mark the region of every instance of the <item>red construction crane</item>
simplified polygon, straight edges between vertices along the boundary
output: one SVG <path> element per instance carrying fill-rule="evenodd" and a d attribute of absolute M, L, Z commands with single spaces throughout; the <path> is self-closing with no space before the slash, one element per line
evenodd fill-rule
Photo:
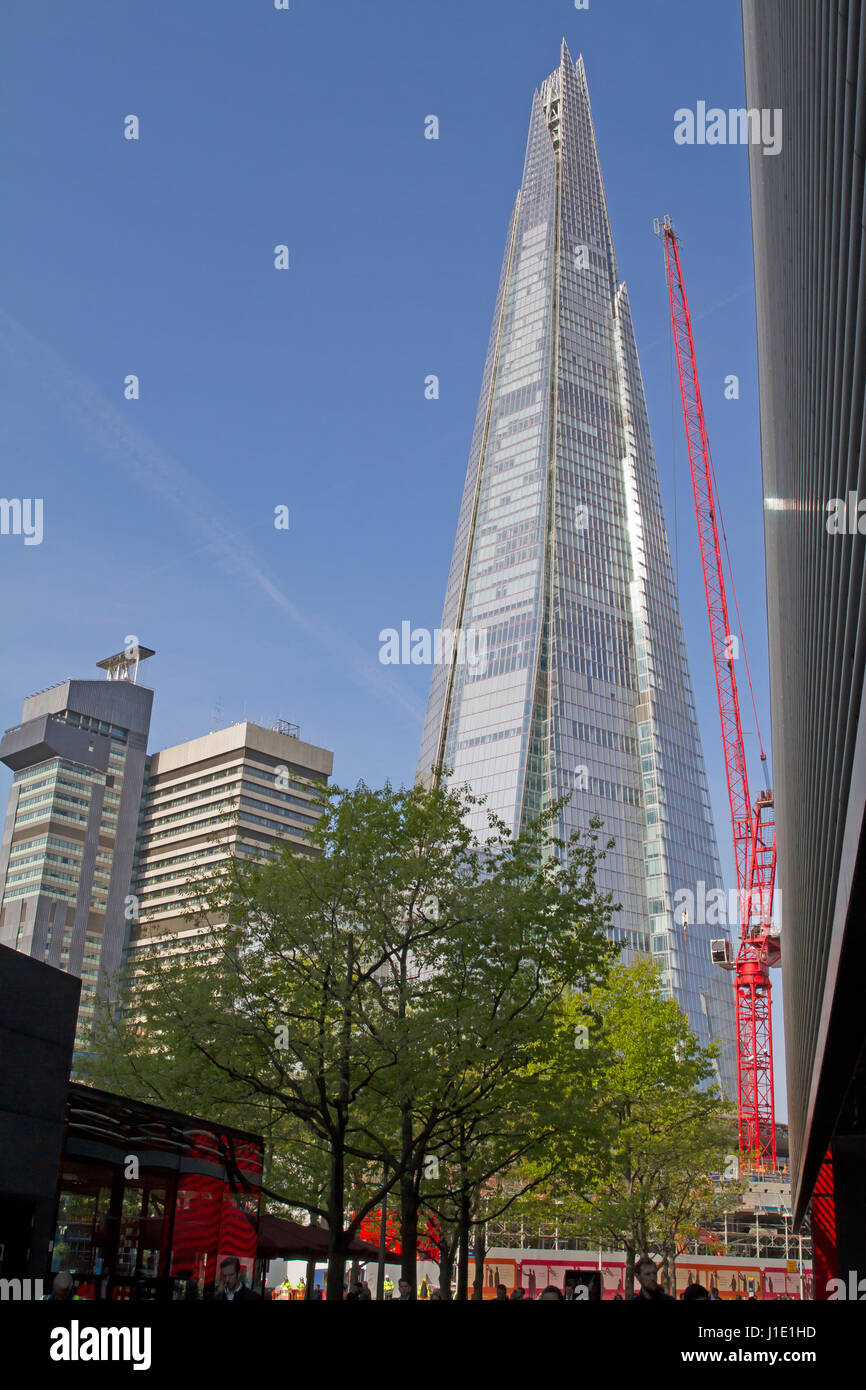
<path fill-rule="evenodd" d="M 666 216 L 662 227 L 656 221 L 656 233 L 664 239 L 671 316 L 706 595 L 730 807 L 739 904 L 740 942 L 735 960 L 728 940 L 712 942 L 713 962 L 734 972 L 736 993 L 739 1147 L 744 1159 L 759 1168 L 776 1168 L 770 968 L 780 962 L 780 941 L 772 922 L 776 859 L 776 841 L 773 792 L 763 789 L 753 804 L 750 795 L 734 663 L 736 639 L 732 639 L 719 535 L 720 514 L 698 376 L 691 322 L 676 236 L 670 217 Z M 766 755 L 761 744 L 761 761 L 766 764 Z"/>

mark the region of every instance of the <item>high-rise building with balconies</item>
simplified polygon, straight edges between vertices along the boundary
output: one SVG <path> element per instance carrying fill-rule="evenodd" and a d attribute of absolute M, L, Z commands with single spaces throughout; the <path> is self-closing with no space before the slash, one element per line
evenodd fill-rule
<path fill-rule="evenodd" d="M 281 720 L 273 729 L 245 721 L 155 753 L 148 758 L 141 804 L 132 886 L 136 918 L 128 948 L 128 959 L 133 975 L 142 968 L 142 959 L 151 947 L 164 955 L 192 950 L 204 929 L 196 914 L 197 885 L 227 859 L 270 856 L 285 844 L 300 854 L 313 853 L 307 839 L 322 810 L 315 800 L 327 785 L 334 761 L 332 752 L 301 741 L 297 727 Z"/>
<path fill-rule="evenodd" d="M 134 643 L 98 664 L 106 672 L 107 680 L 68 680 L 25 699 L 21 724 L 6 731 L 0 743 L 0 758 L 14 773 L 0 850 L 0 943 L 79 976 L 82 982 L 76 1042 L 80 1048 L 91 1024 L 98 995 L 112 997 L 123 961 L 131 919 L 128 900 L 153 696 L 153 691 L 137 683 L 139 663 L 154 653 Z"/>

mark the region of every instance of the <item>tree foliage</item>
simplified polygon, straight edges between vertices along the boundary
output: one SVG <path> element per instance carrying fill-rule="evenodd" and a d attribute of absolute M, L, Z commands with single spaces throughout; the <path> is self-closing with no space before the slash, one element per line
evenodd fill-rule
<path fill-rule="evenodd" d="M 348 1244 L 387 1191 L 399 1190 L 405 1273 L 414 1268 L 417 1220 L 432 1155 L 442 1173 L 453 1169 L 456 1135 L 471 1133 L 475 1179 L 528 1153 L 549 1130 L 520 1134 L 518 1117 L 530 1077 L 553 1079 L 552 1061 L 559 1042 L 559 1002 L 600 989 L 613 953 L 606 936 L 611 904 L 596 888 L 597 830 L 566 845 L 551 836 L 553 810 L 514 839 L 490 813 L 482 840 L 466 824 L 481 802 L 463 788 L 370 789 L 362 785 L 323 792 L 321 818 L 310 834 L 309 855 L 285 848 L 271 860 L 232 859 L 197 884 L 197 931 L 184 950 L 167 955 L 156 946 L 138 958 L 136 988 L 127 990 L 127 1010 L 101 1019 L 85 1080 L 260 1132 L 268 1142 L 267 1195 L 326 1224 L 329 1232 L 329 1297 L 340 1298 Z"/>
<path fill-rule="evenodd" d="M 626 1252 L 626 1292 L 631 1290 L 635 1257 L 652 1249 L 662 1254 L 671 1278 L 681 1242 L 735 1205 L 738 1194 L 730 1184 L 723 1189 L 708 1176 L 722 1170 L 731 1141 L 729 1112 L 714 1079 L 715 1048 L 702 1049 L 677 1004 L 662 994 L 658 972 L 649 959 L 640 956 L 629 964 L 616 964 L 602 987 L 593 987 L 586 1001 L 574 997 L 564 1003 L 564 1029 L 583 1027 L 592 1043 L 597 1071 L 592 1086 L 593 1143 L 577 1142 L 565 1125 L 551 1138 L 550 1177 L 538 1196 L 528 1198 L 522 1209 L 530 1221 L 556 1223 L 562 1237 L 571 1233 Z"/>

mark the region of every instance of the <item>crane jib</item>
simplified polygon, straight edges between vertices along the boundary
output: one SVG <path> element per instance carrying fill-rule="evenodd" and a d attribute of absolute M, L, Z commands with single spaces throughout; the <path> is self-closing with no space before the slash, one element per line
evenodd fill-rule
<path fill-rule="evenodd" d="M 776 1166 L 770 967 L 779 963 L 779 945 L 771 922 L 776 864 L 776 834 L 772 792 L 764 789 L 753 806 L 749 788 L 718 526 L 719 511 L 713 485 L 712 461 L 703 410 L 689 309 L 675 232 L 670 217 L 665 217 L 663 232 L 672 326 L 708 614 L 730 810 L 740 910 L 740 942 L 735 964 L 719 961 L 735 971 L 739 1136 L 741 1155 L 753 1155 L 758 1167 Z"/>

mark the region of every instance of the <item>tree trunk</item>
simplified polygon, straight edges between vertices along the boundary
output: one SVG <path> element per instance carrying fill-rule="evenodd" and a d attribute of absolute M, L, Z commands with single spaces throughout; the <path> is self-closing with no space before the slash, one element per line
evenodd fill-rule
<path fill-rule="evenodd" d="M 327 1282 L 326 1295 L 326 1301 L 342 1301 L 347 1257 L 342 1230 L 330 1233 L 329 1240 Z"/>
<path fill-rule="evenodd" d="M 410 1300 L 415 1301 L 417 1294 L 417 1249 L 419 1198 L 413 1174 L 408 1174 L 401 1182 L 401 1276 L 411 1287 Z"/>
<path fill-rule="evenodd" d="M 401 1277 L 410 1284 L 410 1300 L 415 1301 L 417 1297 L 417 1258 L 419 1191 L 418 1176 L 412 1165 L 413 1149 L 412 1112 L 407 1108 L 404 1112 L 402 1120 L 402 1158 L 404 1166 L 400 1184 L 401 1216 Z"/>
<path fill-rule="evenodd" d="M 473 1301 L 481 1301 L 483 1297 L 485 1270 L 486 1238 L 483 1224 L 479 1223 L 475 1229 L 474 1249 L 475 1253 L 475 1271 L 473 1285 Z"/>
<path fill-rule="evenodd" d="M 327 1209 L 329 1237 L 326 1301 L 342 1301 L 347 1255 L 347 1243 L 343 1227 L 345 1188 L 345 1158 L 341 1136 L 339 1142 L 333 1147 L 331 1155 L 331 1169 Z"/>
<path fill-rule="evenodd" d="M 459 1256 L 457 1286 L 457 1300 L 466 1301 L 468 1297 L 468 1266 L 470 1206 L 468 1192 L 464 1189 L 461 1198 L 460 1214 L 458 1224 L 458 1238 Z"/>
<path fill-rule="evenodd" d="M 439 1256 L 439 1288 L 442 1301 L 452 1301 L 452 1288 L 454 1247 L 451 1239 L 446 1239 L 444 1235 L 440 1233 Z"/>
<path fill-rule="evenodd" d="M 328 1267 L 326 1301 L 343 1301 L 348 1242 L 344 1230 L 345 1208 L 345 1140 L 350 1094 L 350 1051 L 352 1016 L 349 1001 L 352 996 L 352 978 L 354 959 L 354 936 L 350 931 L 347 944 L 346 985 L 341 1024 L 339 1097 L 336 1109 L 336 1127 L 331 1139 L 330 1162 L 330 1177 L 327 1208 L 329 1234 Z"/>
<path fill-rule="evenodd" d="M 665 1267 L 667 1290 L 675 1300 L 677 1296 L 676 1255 L 676 1250 L 674 1246 L 666 1247 L 665 1256 Z"/>
<path fill-rule="evenodd" d="M 625 1264 L 623 1296 L 625 1301 L 629 1300 L 634 1293 L 635 1247 L 634 1239 L 625 1239 L 624 1245 L 625 1255 Z"/>

